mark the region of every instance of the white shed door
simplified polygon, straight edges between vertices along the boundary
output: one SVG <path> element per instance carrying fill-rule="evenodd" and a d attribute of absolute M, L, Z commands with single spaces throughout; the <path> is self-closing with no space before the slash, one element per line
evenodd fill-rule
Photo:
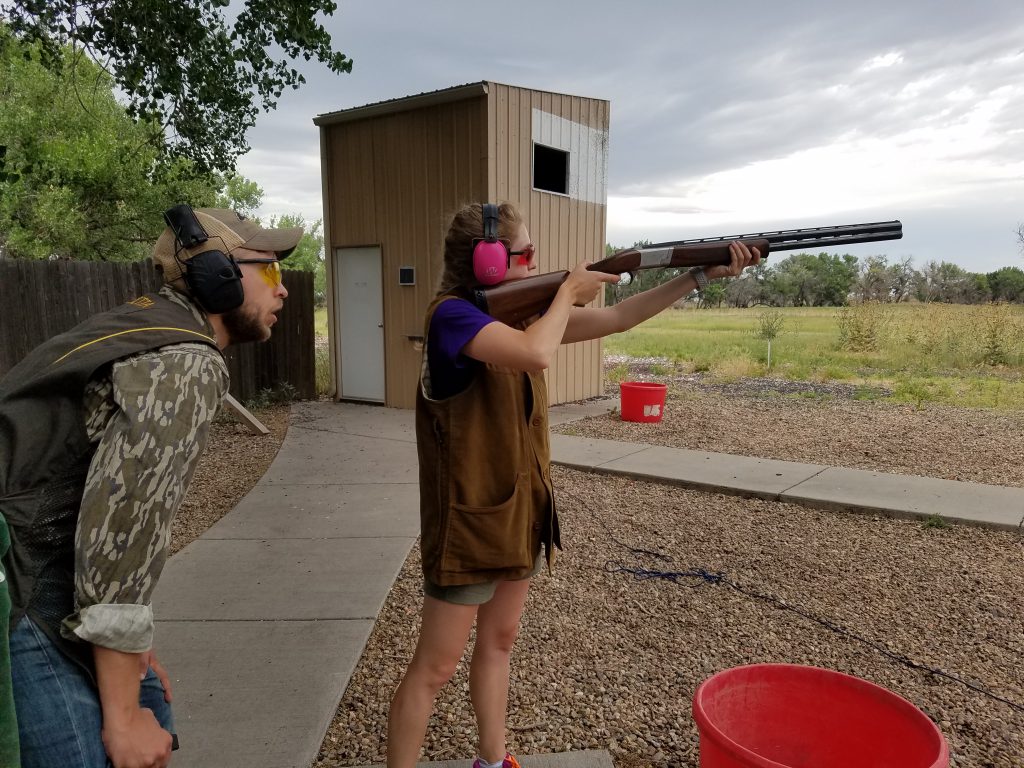
<path fill-rule="evenodd" d="M 341 362 L 341 384 L 339 394 L 341 398 L 380 402 L 385 402 L 385 368 L 383 314 L 382 264 L 381 249 L 377 247 L 337 248 L 334 254 L 335 295 L 338 299 L 339 307 L 336 315 L 341 322 L 336 334 L 338 358 Z"/>

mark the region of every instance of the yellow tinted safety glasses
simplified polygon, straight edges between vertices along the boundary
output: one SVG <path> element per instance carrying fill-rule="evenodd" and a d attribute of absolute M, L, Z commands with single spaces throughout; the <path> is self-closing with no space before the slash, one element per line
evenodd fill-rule
<path fill-rule="evenodd" d="M 281 285 L 282 281 L 282 271 L 278 259 L 236 259 L 236 264 L 260 264 L 262 267 L 260 274 L 263 279 L 269 286 L 274 287 Z"/>

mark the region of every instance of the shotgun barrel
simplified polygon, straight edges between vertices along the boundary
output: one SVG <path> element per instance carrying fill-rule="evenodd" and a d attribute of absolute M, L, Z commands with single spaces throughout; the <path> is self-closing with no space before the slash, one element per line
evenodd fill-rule
<path fill-rule="evenodd" d="M 661 243 L 623 250 L 590 265 L 588 269 L 612 274 L 629 275 L 641 269 L 726 265 L 730 263 L 729 244 L 737 240 L 758 249 L 762 260 L 771 252 L 800 249 L 834 248 L 857 243 L 902 239 L 902 225 L 899 220 L 884 222 L 784 230 L 720 237 L 700 238 Z M 478 308 L 500 321 L 512 324 L 520 322 L 546 309 L 569 273 L 561 271 L 510 281 L 486 288 L 476 288 L 473 293 L 473 301 Z"/>
<path fill-rule="evenodd" d="M 898 220 L 881 222 L 796 229 L 718 237 L 699 238 L 646 245 L 638 249 L 639 251 L 700 244 L 727 243 L 734 241 L 768 240 L 771 252 L 807 248 L 831 247 L 855 243 L 902 239 L 902 223 Z"/>

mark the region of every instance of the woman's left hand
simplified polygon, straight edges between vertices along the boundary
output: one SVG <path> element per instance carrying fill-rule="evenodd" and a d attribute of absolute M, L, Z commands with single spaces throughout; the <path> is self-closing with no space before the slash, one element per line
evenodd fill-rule
<path fill-rule="evenodd" d="M 738 276 L 745 268 L 758 264 L 760 260 L 760 254 L 758 248 L 750 248 L 744 243 L 740 241 L 733 241 L 729 246 L 731 261 L 729 265 L 721 265 L 705 267 L 705 274 L 708 279 L 714 279 Z"/>

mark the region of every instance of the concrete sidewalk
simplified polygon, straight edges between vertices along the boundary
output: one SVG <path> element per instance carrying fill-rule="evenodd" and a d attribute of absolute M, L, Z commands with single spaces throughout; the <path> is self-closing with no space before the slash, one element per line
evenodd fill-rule
<path fill-rule="evenodd" d="M 235 509 L 167 563 L 155 600 L 158 653 L 171 675 L 181 748 L 172 761 L 177 768 L 307 767 L 312 762 L 385 599 L 418 534 L 417 460 L 412 413 L 393 409 L 304 402 L 293 407 L 288 435 L 269 471 Z"/>
<path fill-rule="evenodd" d="M 277 768 L 310 766 L 389 591 L 418 534 L 417 462 L 412 410 L 317 402 L 295 405 L 287 438 L 269 471 L 233 511 L 167 563 L 155 600 L 158 654 L 172 677 L 181 748 L 172 761 L 176 768 Z M 581 469 L 670 482 L 703 490 L 741 494 L 826 508 L 918 517 L 937 515 L 950 520 L 1002 528 L 1018 528 L 1024 515 L 1024 490 L 581 438 L 552 435 L 553 461 Z M 576 768 L 612 765 L 601 751 L 525 760 L 524 765 Z M 614 399 L 551 408 L 552 425 L 608 411 Z"/>

